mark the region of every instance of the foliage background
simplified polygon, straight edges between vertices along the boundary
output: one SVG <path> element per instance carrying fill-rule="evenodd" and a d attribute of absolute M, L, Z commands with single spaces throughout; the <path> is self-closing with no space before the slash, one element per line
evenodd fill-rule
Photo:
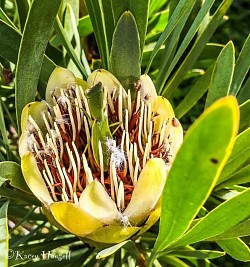
<path fill-rule="evenodd" d="M 1 186 L 0 191 L 2 209 L 6 200 L 10 200 L 8 212 L 10 235 L 11 233 L 10 248 L 16 248 L 22 245 L 24 250 L 31 253 L 44 249 L 55 249 L 56 253 L 62 253 L 70 248 L 72 252 L 72 259 L 69 266 L 102 266 L 106 265 L 121 266 L 121 258 L 127 259 L 128 267 L 130 262 L 134 263 L 129 253 L 133 248 L 118 251 L 114 255 L 99 262 L 95 259 L 97 251 L 82 244 L 77 238 L 54 229 L 47 221 L 43 214 L 39 213 L 36 208 L 39 204 L 36 199 L 12 188 L 8 182 L 9 178 L 8 174 L 1 168 Z M 1 112 L 1 148 L 0 152 L 1 161 L 9 160 L 19 164 L 19 159 L 16 151 L 18 138 L 18 134 L 13 125 L 15 125 L 15 98 L 13 77 L 17 78 L 15 65 L 2 57 L 0 58 L 2 75 L 1 86 L 1 101 L 3 112 Z M 249 33 L 249 25 L 248 20 L 250 13 L 247 1 L 235 0 L 227 13 L 227 16 L 210 41 L 226 45 L 229 40 L 233 40 L 236 50 L 237 57 Z M 81 65 L 78 61 L 80 54 L 76 35 L 72 40 L 72 47 L 67 43 L 67 39 L 72 39 L 72 29 L 67 29 L 67 23 L 63 24 L 65 37 L 60 27 L 58 20 L 55 29 L 56 34 L 50 39 L 50 43 L 46 49 L 46 53 L 55 63 L 65 66 L 70 66 L 77 73 L 86 74 L 82 63 L 86 62 L 83 56 Z M 204 74 L 203 69 L 207 69 L 211 62 L 208 64 L 199 62 L 195 71 L 191 71 L 183 80 L 180 86 L 176 89 L 171 101 L 176 108 L 199 78 Z M 0 5 L 13 23 L 23 29 L 28 9 L 26 0 L 13 2 L 1 0 Z M 88 29 L 92 27 L 78 28 L 78 32 L 83 32 L 88 36 L 81 39 L 82 45 L 85 49 L 88 60 L 93 60 L 93 67 L 97 68 L 100 64 L 97 47 L 93 34 L 88 35 Z M 181 118 L 184 129 L 188 129 L 203 111 L 207 93 Z M 250 266 L 250 264 L 240 262 L 227 255 L 223 257 L 211 260 L 212 264 L 202 260 L 193 261 L 194 266 L 202 266 L 198 264 L 210 264 L 207 266 Z M 157 234 L 159 225 L 157 224 L 142 238 L 145 251 L 152 248 Z M 201 242 L 192 246 L 197 249 L 221 250 L 215 242 L 205 243 Z M 44 90 L 44 84 L 40 83 L 36 99 L 43 99 Z M 224 199 L 216 195 L 208 205 L 220 204 Z M 159 35 L 148 38 L 148 49 L 156 41 Z M 43 266 L 44 262 L 39 263 L 25 262 L 25 266 Z M 20 69 L 19 76 L 19 86 L 26 82 Z M 12 6 L 7 4 L 12 2 L 19 8 L 20 18 Z M 23 261 L 13 261 L 8 261 L 11 266 L 23 264 Z M 11 165 L 16 175 L 20 175 L 18 165 Z M 18 47 L 19 43 L 15 40 L 9 50 Z M 60 19 L 64 18 L 66 22 L 72 19 L 68 14 L 69 18 L 59 14 Z M 48 61 L 48 72 L 43 75 L 48 77 L 51 70 L 51 66 Z M 51 260 L 46 263 L 52 266 L 59 262 Z M 146 59 L 142 65 L 143 72 L 148 64 Z M 215 1 L 214 10 L 218 7 L 221 1 Z M 158 75 L 151 70 L 150 74 L 154 79 Z M 86 10 L 82 9 L 80 16 L 86 15 Z M 1 43 L 5 42 L 5 36 L 1 35 Z M 3 66 L 14 71 L 8 73 Z M 248 244 L 249 236 L 243 240 Z M 1 219 L 5 218 L 5 214 L 0 214 Z M 3 12 L 0 19 L 5 20 Z M 245 81 L 249 78 L 249 69 Z M 183 261 L 191 264 L 188 259 Z M 215 56 L 211 61 L 217 61 Z M 76 68 L 70 59 L 74 60 Z M 248 188 L 249 183 L 243 185 Z M 150 27 L 155 27 L 153 22 Z M 78 57 L 74 58 L 74 52 Z M 220 53 L 217 51 L 216 57 Z M 73 47 L 74 51 L 69 50 Z M 64 262 L 65 266 L 69 263 Z M 88 257 L 89 261 L 85 262 Z"/>

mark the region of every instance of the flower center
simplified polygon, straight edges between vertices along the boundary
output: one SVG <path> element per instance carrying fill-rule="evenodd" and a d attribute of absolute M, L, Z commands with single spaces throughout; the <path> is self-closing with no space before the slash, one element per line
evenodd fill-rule
<path fill-rule="evenodd" d="M 119 210 L 123 211 L 129 203 L 135 185 L 142 170 L 149 159 L 153 157 L 161 158 L 168 164 L 173 154 L 169 130 L 171 126 L 178 127 L 178 121 L 173 118 L 165 122 L 160 115 L 152 111 L 151 102 L 146 98 L 141 100 L 140 87 L 136 89 L 135 101 L 131 100 L 130 91 L 126 92 L 121 88 L 102 88 L 104 96 L 103 101 L 104 115 L 107 119 L 112 137 L 106 137 L 105 142 L 98 141 L 98 161 L 95 154 L 92 139 L 94 121 L 85 93 L 80 86 L 70 83 L 66 89 L 58 90 L 52 93 L 53 107 L 48 106 L 48 110 L 42 114 L 43 126 L 39 127 L 33 118 L 29 116 L 28 129 L 29 133 L 28 144 L 36 160 L 38 168 L 54 201 L 69 201 L 77 204 L 80 196 L 85 187 L 95 179 L 100 181 L 110 196 L 116 203 Z M 104 166 L 105 157 L 108 157 L 108 168 Z M 106 148 L 106 154 L 102 149 Z"/>

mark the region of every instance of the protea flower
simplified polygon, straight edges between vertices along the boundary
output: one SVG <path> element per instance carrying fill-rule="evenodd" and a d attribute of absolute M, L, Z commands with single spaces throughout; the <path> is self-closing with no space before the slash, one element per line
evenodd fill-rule
<path fill-rule="evenodd" d="M 120 242 L 145 231 L 156 222 L 160 214 L 160 199 L 169 168 L 182 141 L 183 137 L 182 127 L 174 115 L 173 109 L 167 99 L 157 96 L 154 86 L 148 75 L 142 75 L 135 87 L 134 92 L 126 91 L 112 74 L 104 70 L 96 70 L 91 74 L 86 82 L 77 78 L 68 70 L 59 67 L 54 70 L 49 80 L 46 92 L 46 101 L 29 103 L 22 112 L 22 134 L 19 148 L 22 170 L 26 181 L 31 190 L 42 203 L 45 214 L 58 227 L 96 245 L 102 243 L 110 244 Z"/>

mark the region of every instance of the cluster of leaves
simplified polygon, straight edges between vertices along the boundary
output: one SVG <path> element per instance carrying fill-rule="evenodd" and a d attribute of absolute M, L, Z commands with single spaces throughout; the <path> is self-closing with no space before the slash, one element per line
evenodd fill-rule
<path fill-rule="evenodd" d="M 215 9 L 213 0 L 200 1 L 172 0 L 167 1 L 155 0 L 122 1 L 114 0 L 97 1 L 61 0 L 16 0 L 0 1 L 0 68 L 1 74 L 0 137 L 0 234 L 0 261 L 3 266 L 17 266 L 25 263 L 28 266 L 53 266 L 58 259 L 48 257 L 45 262 L 40 254 L 44 251 L 51 251 L 55 249 L 54 254 L 62 254 L 65 248 L 72 252 L 70 260 L 66 259 L 61 263 L 65 266 L 158 266 L 215 266 L 212 259 L 228 254 L 239 261 L 250 261 L 249 239 L 250 233 L 250 189 L 250 162 L 249 125 L 250 98 L 249 91 L 250 79 L 247 75 L 250 65 L 247 57 L 250 53 L 250 36 L 246 40 L 236 60 L 233 42 L 223 45 L 208 42 L 222 22 L 233 0 L 222 0 Z M 225 101 L 221 101 L 203 114 L 190 129 L 171 170 L 163 193 L 162 206 L 162 214 L 159 226 L 155 226 L 138 240 L 129 240 L 104 250 L 90 248 L 71 235 L 63 233 L 49 224 L 45 216 L 39 212 L 39 202 L 30 192 L 24 182 L 20 168 L 20 160 L 17 152 L 20 115 L 24 106 L 35 99 L 43 99 L 48 78 L 56 65 L 67 67 L 77 75 L 86 79 L 93 69 L 101 67 L 113 72 L 126 88 L 131 87 L 141 73 L 147 72 L 154 80 L 158 93 L 168 98 L 175 107 L 176 117 L 180 119 L 186 129 L 208 107 L 220 98 L 229 95 L 235 95 L 240 105 L 240 123 L 238 136 L 234 137 L 237 126 L 236 117 L 237 110 L 231 110 Z M 33 259 L 27 255 L 40 255 Z M 9 261 L 6 253 L 9 249 Z"/>

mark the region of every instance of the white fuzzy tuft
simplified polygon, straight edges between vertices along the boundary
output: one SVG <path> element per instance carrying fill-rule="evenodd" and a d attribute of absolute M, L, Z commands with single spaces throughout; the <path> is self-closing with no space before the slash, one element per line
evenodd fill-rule
<path fill-rule="evenodd" d="M 131 225 L 129 221 L 129 217 L 126 215 L 124 215 L 120 212 L 119 211 L 118 219 L 122 224 L 124 227 L 125 228 L 132 226 Z"/>
<path fill-rule="evenodd" d="M 116 169 L 121 169 L 126 163 L 126 157 L 125 153 L 121 148 L 120 146 L 116 146 L 116 144 L 115 140 L 111 139 L 112 138 L 107 138 L 106 144 L 109 152 L 111 155 L 111 162 L 115 165 Z"/>

